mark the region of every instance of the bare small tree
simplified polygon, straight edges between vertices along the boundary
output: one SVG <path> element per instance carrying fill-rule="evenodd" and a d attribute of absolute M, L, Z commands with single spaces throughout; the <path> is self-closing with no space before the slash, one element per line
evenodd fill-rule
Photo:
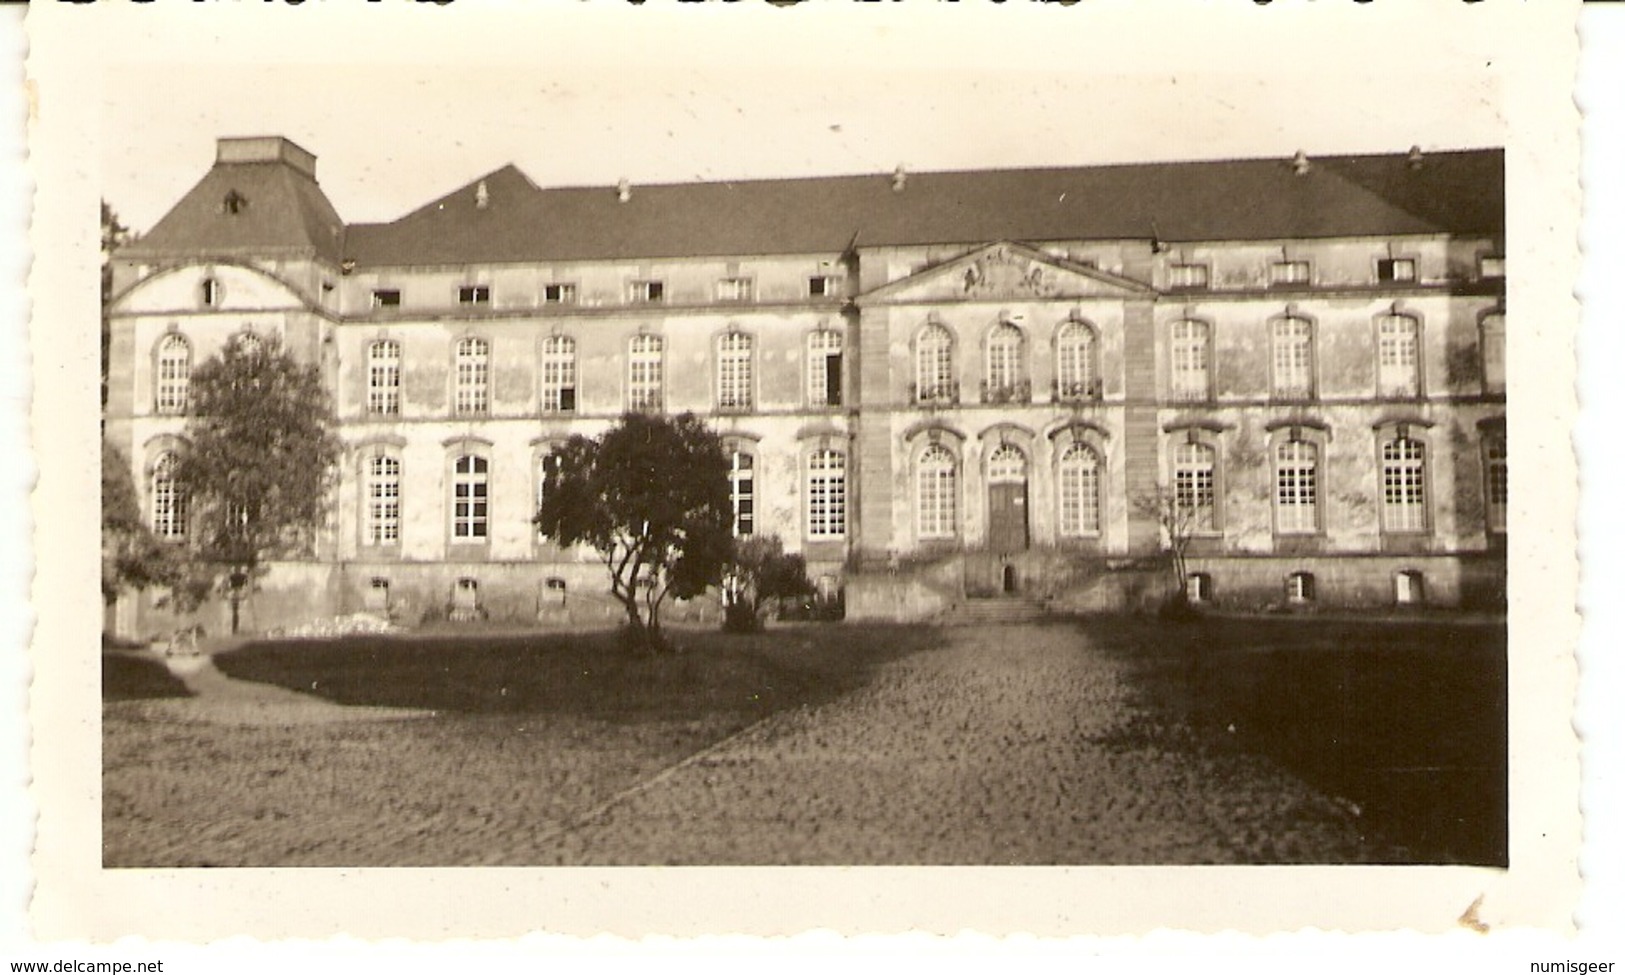
<path fill-rule="evenodd" d="M 1203 522 L 1204 509 L 1169 485 L 1159 484 L 1152 490 L 1135 495 L 1131 502 L 1136 511 L 1157 521 L 1160 531 L 1163 551 L 1167 554 L 1171 570 L 1174 576 L 1176 599 L 1181 605 L 1189 602 L 1189 583 L 1186 558 L 1189 543 Z"/>

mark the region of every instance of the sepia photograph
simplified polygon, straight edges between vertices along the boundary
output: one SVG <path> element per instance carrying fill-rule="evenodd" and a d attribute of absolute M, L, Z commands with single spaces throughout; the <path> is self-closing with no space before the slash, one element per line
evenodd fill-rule
<path fill-rule="evenodd" d="M 180 57 L 181 38 L 130 49 L 77 95 L 93 135 L 80 181 L 99 201 L 99 351 L 99 378 L 73 387 L 99 437 L 100 654 L 76 650 L 96 690 L 84 774 L 100 801 L 76 809 L 72 860 L 112 889 L 310 877 L 312 891 L 357 871 L 387 887 L 397 868 L 529 868 L 571 884 L 594 868 L 969 868 L 1000 883 L 1017 867 L 1064 888 L 1109 867 L 1156 868 L 1189 892 L 1198 866 L 1248 868 L 1235 891 L 1377 880 L 1359 899 L 1378 914 L 1398 866 L 1453 884 L 1440 916 L 1472 928 L 1486 895 L 1515 883 L 1567 827 L 1529 836 L 1540 743 L 1571 731 L 1558 711 L 1572 647 L 1534 683 L 1532 624 L 1561 640 L 1569 621 L 1530 586 L 1533 568 L 1572 603 L 1573 563 L 1552 562 L 1551 524 L 1573 501 L 1567 445 L 1530 434 L 1554 402 L 1538 345 L 1571 313 L 1523 283 L 1565 263 L 1523 212 L 1548 169 L 1511 121 L 1539 110 L 1548 87 L 1463 52 L 1510 43 L 1507 28 L 1468 38 L 1440 63 L 1396 71 L 1343 59 L 1316 74 L 1228 68 L 976 63 L 965 31 L 944 32 L 935 71 L 891 34 L 808 9 L 798 55 L 774 65 L 770 48 L 702 58 L 697 21 L 614 53 L 604 31 L 631 13 L 525 14 L 558 58 L 421 54 L 423 21 L 382 15 L 373 53 L 341 57 L 343 36 L 225 58 L 263 12 L 194 16 L 202 57 Z M 472 7 L 443 12 L 462 38 L 496 22 Z M 847 34 L 855 47 L 827 64 L 803 55 Z M 73 632 L 92 632 L 87 571 Z M 1198 912 L 1156 926 L 1207 926 Z"/>

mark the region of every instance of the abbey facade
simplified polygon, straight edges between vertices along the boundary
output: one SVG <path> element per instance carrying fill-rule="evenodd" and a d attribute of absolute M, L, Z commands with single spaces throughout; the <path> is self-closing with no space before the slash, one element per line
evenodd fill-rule
<path fill-rule="evenodd" d="M 592 552 L 559 549 L 531 525 L 553 448 L 574 433 L 598 434 L 628 411 L 697 412 L 726 440 L 737 534 L 776 534 L 852 617 L 927 618 L 967 599 L 1017 593 L 1069 609 L 1133 608 L 1162 599 L 1171 580 L 1157 553 L 1178 533 L 1194 598 L 1222 605 L 1493 606 L 1504 598 L 1507 487 L 1503 171 L 1500 150 L 1043 169 L 545 189 L 505 166 L 389 224 L 345 224 L 318 186 L 313 155 L 283 138 L 220 139 L 215 164 L 148 234 L 115 254 L 108 436 L 126 453 L 154 531 L 179 545 L 188 537 L 187 505 L 168 477 L 185 438 L 190 370 L 239 332 L 274 335 L 327 379 L 347 449 L 326 528 L 307 557 L 275 564 L 252 602 L 250 625 L 267 627 L 365 609 L 405 618 L 607 618 L 606 575 Z M 137 635 L 176 625 L 148 593 L 121 599 L 114 625 Z"/>

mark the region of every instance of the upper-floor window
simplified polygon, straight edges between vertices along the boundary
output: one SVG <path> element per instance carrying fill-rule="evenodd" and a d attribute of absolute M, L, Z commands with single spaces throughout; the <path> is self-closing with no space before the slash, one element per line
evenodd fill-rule
<path fill-rule="evenodd" d="M 1484 255 L 1479 258 L 1479 278 L 1488 280 L 1497 279 L 1504 279 L 1506 274 L 1506 260 L 1504 256 L 1494 255 Z"/>
<path fill-rule="evenodd" d="M 815 538 L 838 537 L 844 535 L 846 524 L 846 457 L 839 451 L 825 449 L 815 451 L 809 456 L 807 488 L 807 514 L 808 536 Z"/>
<path fill-rule="evenodd" d="M 1067 321 L 1059 327 L 1056 338 L 1056 367 L 1057 397 L 1067 400 L 1096 399 L 1100 397 L 1100 384 L 1096 366 L 1096 335 L 1089 325 L 1076 321 Z"/>
<path fill-rule="evenodd" d="M 220 304 L 223 294 L 220 282 L 210 275 L 201 281 L 199 291 L 199 299 L 202 306 L 207 307 L 216 307 Z"/>
<path fill-rule="evenodd" d="M 401 348 L 398 342 L 391 340 L 380 340 L 369 344 L 367 354 L 367 412 L 378 415 L 396 415 L 400 413 L 401 357 Z"/>
<path fill-rule="evenodd" d="M 155 407 L 158 413 L 171 414 L 185 413 L 189 406 L 189 390 L 191 367 L 191 348 L 185 338 L 178 334 L 169 334 L 162 339 L 157 350 L 156 365 Z"/>
<path fill-rule="evenodd" d="M 543 341 L 541 352 L 541 374 L 540 405 L 542 410 L 548 412 L 573 412 L 576 408 L 576 344 L 572 337 L 554 334 Z"/>
<path fill-rule="evenodd" d="M 752 406 L 754 346 L 752 336 L 741 332 L 729 332 L 719 339 L 717 350 L 717 408 L 724 410 L 749 410 Z"/>
<path fill-rule="evenodd" d="M 481 414 L 489 411 L 489 343 L 478 337 L 466 337 L 457 342 L 455 358 L 455 385 L 454 412 L 460 415 Z"/>
<path fill-rule="evenodd" d="M 1486 526 L 1490 532 L 1503 533 L 1507 530 L 1508 508 L 1508 461 L 1505 435 L 1497 433 L 1486 437 L 1483 444 L 1486 502 Z"/>
<path fill-rule="evenodd" d="M 730 498 L 733 514 L 733 531 L 736 536 L 743 537 L 752 535 L 754 531 L 754 456 L 741 447 L 731 451 L 729 476 Z"/>
<path fill-rule="evenodd" d="M 1008 322 L 1000 322 L 989 333 L 986 344 L 986 361 L 983 402 L 1026 402 L 1030 392 L 1025 373 L 1025 337 L 1018 327 Z"/>
<path fill-rule="evenodd" d="M 1170 287 L 1184 289 L 1195 289 L 1206 288 L 1209 283 L 1209 265 L 1197 263 L 1177 263 L 1171 265 L 1169 269 L 1169 277 Z"/>
<path fill-rule="evenodd" d="M 187 535 L 188 500 L 176 481 L 175 470 L 178 464 L 178 457 L 172 452 L 165 452 L 157 460 L 153 468 L 150 481 L 151 524 L 153 533 L 162 541 L 183 541 Z"/>
<path fill-rule="evenodd" d="M 1272 378 L 1275 395 L 1280 398 L 1306 398 L 1313 395 L 1315 366 L 1313 326 L 1309 321 L 1301 318 L 1287 317 L 1272 322 Z"/>
<path fill-rule="evenodd" d="M 1193 320 L 1182 320 L 1174 323 L 1171 334 L 1171 387 L 1174 398 L 1188 400 L 1207 399 L 1210 394 L 1210 359 L 1211 355 L 1209 326 L 1205 322 Z"/>
<path fill-rule="evenodd" d="M 1208 445 L 1197 442 L 1185 442 L 1175 448 L 1173 459 L 1174 493 L 1174 508 L 1180 519 L 1193 533 L 1209 533 L 1217 531 L 1216 451 Z"/>
<path fill-rule="evenodd" d="M 1403 315 L 1385 315 L 1378 322 L 1378 378 L 1379 392 L 1386 396 L 1417 396 L 1420 390 L 1420 357 L 1419 324 L 1417 319 Z"/>
<path fill-rule="evenodd" d="M 751 301 L 754 294 L 754 280 L 747 277 L 731 277 L 720 279 L 716 284 L 716 296 L 718 301 Z"/>
<path fill-rule="evenodd" d="M 916 401 L 924 403 L 947 403 L 958 402 L 958 388 L 954 372 L 954 346 L 952 333 L 943 325 L 934 323 L 926 326 L 918 337 L 916 345 Z"/>
<path fill-rule="evenodd" d="M 1426 448 L 1420 441 L 1401 435 L 1381 444 L 1382 508 L 1382 527 L 1387 532 L 1419 532 L 1427 529 L 1426 482 Z"/>
<path fill-rule="evenodd" d="M 1417 275 L 1416 260 L 1408 258 L 1385 258 L 1377 260 L 1377 281 L 1382 282 L 1415 282 Z"/>
<path fill-rule="evenodd" d="M 482 541 L 488 537 L 489 517 L 489 467 L 486 458 L 475 455 L 463 455 L 456 459 L 453 466 L 452 499 L 452 539 L 459 541 Z"/>
<path fill-rule="evenodd" d="M 842 336 L 840 332 L 827 329 L 818 329 L 811 333 L 808 340 L 808 384 L 809 402 L 815 406 L 839 406 L 842 402 L 842 371 L 843 353 Z"/>
<path fill-rule="evenodd" d="M 635 411 L 658 411 L 662 409 L 663 389 L 663 339 L 654 335 L 638 335 L 633 338 L 629 346 L 628 408 Z"/>
<path fill-rule="evenodd" d="M 489 304 L 491 299 L 491 291 L 488 285 L 466 285 L 459 288 L 458 297 L 459 303 L 464 305 L 479 304 Z"/>
<path fill-rule="evenodd" d="M 1318 530 L 1318 450 L 1315 444 L 1302 441 L 1288 441 L 1278 445 L 1275 452 L 1275 491 L 1277 532 L 1284 534 L 1312 533 Z"/>
<path fill-rule="evenodd" d="M 371 305 L 375 309 L 400 307 L 401 303 L 401 291 L 397 289 L 378 289 L 373 291 Z"/>
<path fill-rule="evenodd" d="M 842 277 L 832 275 L 819 275 L 808 278 L 808 296 L 813 297 L 839 297 L 842 292 Z"/>
<path fill-rule="evenodd" d="M 930 444 L 921 454 L 916 464 L 916 512 L 918 537 L 922 539 L 953 538 L 957 529 L 957 463 L 952 453 L 940 444 Z"/>
<path fill-rule="evenodd" d="M 1481 323 L 1481 347 L 1484 390 L 1488 393 L 1504 393 L 1506 380 L 1506 339 L 1504 315 L 1495 313 L 1485 316 Z"/>
<path fill-rule="evenodd" d="M 658 303 L 664 300 L 664 283 L 659 280 L 639 280 L 629 283 L 629 300 L 634 303 Z"/>
<path fill-rule="evenodd" d="M 1277 286 L 1290 285 L 1307 285 L 1310 281 L 1310 265 L 1308 261 L 1280 261 L 1272 264 L 1270 272 L 1270 283 Z"/>
<path fill-rule="evenodd" d="M 1101 527 L 1100 478 L 1100 461 L 1094 450 L 1082 443 L 1072 443 L 1062 454 L 1058 464 L 1058 480 L 1060 515 L 1060 534 L 1065 537 L 1079 537 L 1099 534 Z"/>
<path fill-rule="evenodd" d="M 371 545 L 388 545 L 398 542 L 400 530 L 401 467 L 399 459 L 385 455 L 375 455 L 368 462 L 366 489 L 365 530 L 367 543 Z"/>
<path fill-rule="evenodd" d="M 548 304 L 574 304 L 577 299 L 577 286 L 572 283 L 551 283 L 543 286 L 543 303 Z"/>

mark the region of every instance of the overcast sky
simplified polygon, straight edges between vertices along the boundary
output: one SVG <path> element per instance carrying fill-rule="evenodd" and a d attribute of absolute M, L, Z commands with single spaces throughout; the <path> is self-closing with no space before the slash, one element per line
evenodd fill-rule
<path fill-rule="evenodd" d="M 612 185 L 622 176 L 641 183 L 892 171 L 900 163 L 917 170 L 1088 164 L 1101 162 L 1384 151 L 1500 145 L 1503 141 L 1494 80 L 1460 71 L 1447 77 L 1388 70 L 1376 62 L 1304 74 L 1310 63 L 1286 61 L 1264 72 L 1222 71 L 1122 57 L 1124 52 L 1039 30 L 1013 31 L 998 45 L 977 45 L 972 30 L 924 46 L 920 35 L 842 30 L 840 23 L 818 22 L 783 58 L 762 57 L 763 47 L 785 41 L 779 24 L 765 34 L 712 17 L 644 33 L 671 40 L 657 49 L 625 43 L 618 22 L 601 31 L 573 21 L 530 37 L 559 39 L 570 60 L 519 58 L 501 44 L 469 65 L 467 44 L 443 44 L 425 51 L 424 60 L 367 65 L 361 52 L 344 61 L 290 62 L 256 46 L 254 59 L 230 59 L 231 35 L 192 39 L 223 55 L 207 63 L 149 60 L 115 65 L 105 78 L 99 159 L 105 196 L 129 226 L 146 231 L 210 165 L 218 135 L 283 134 L 317 154 L 320 182 L 346 221 L 391 220 L 510 161 L 541 185 Z M 392 52 L 428 40 L 420 33 L 356 50 Z M 704 39 L 721 35 L 728 56 L 702 56 Z"/>

